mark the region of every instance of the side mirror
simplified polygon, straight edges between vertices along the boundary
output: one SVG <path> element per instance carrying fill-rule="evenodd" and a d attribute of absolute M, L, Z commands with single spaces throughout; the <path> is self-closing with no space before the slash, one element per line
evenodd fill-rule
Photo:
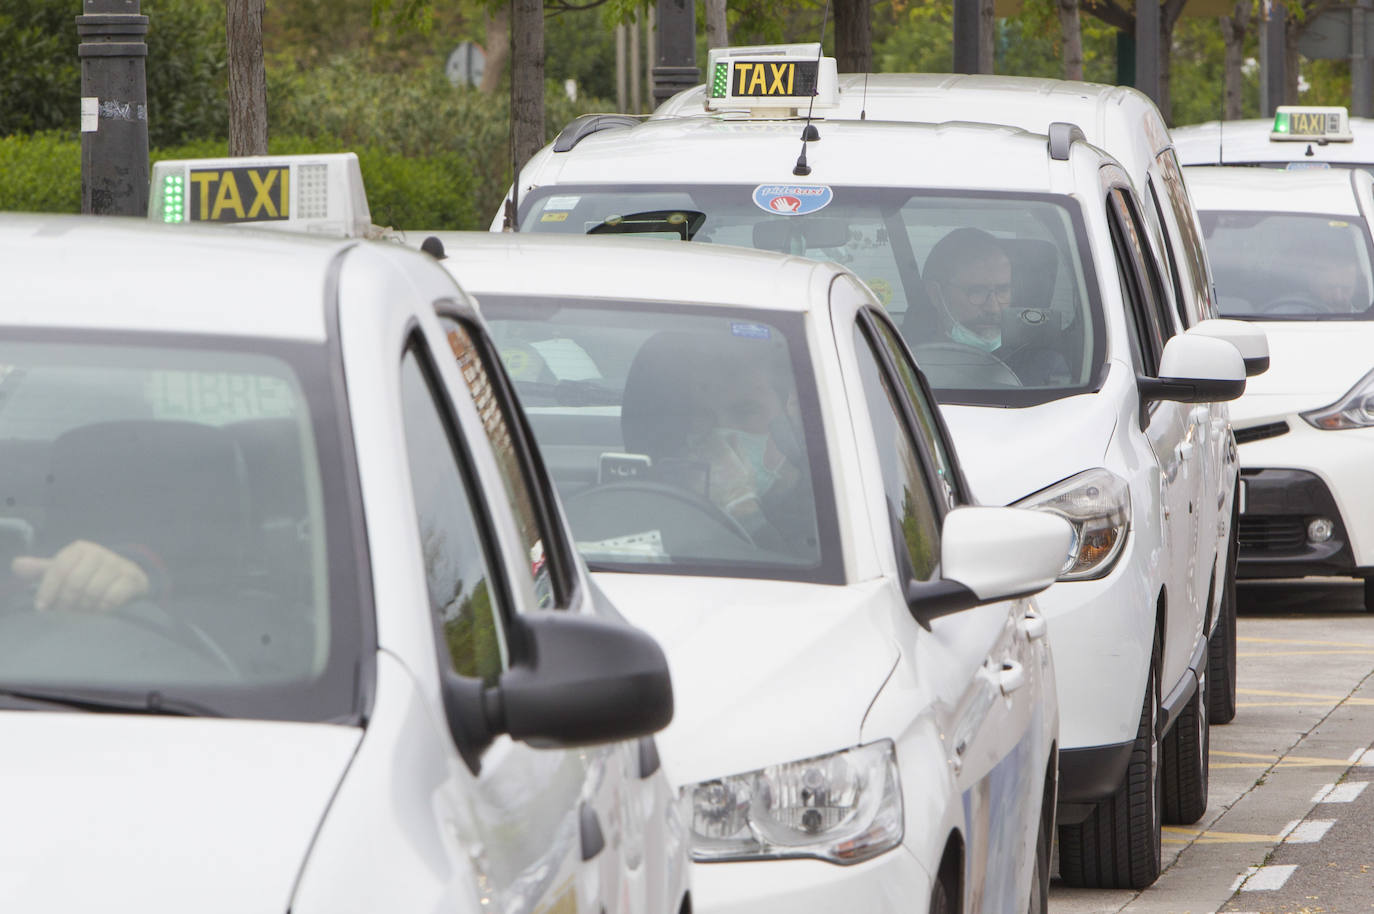
<path fill-rule="evenodd" d="M 1187 334 L 1211 337 L 1231 343 L 1241 354 L 1245 367 L 1247 377 L 1253 377 L 1263 373 L 1269 368 L 1270 358 L 1266 335 L 1262 328 L 1246 321 L 1226 319 L 1208 319 L 1188 330 Z"/>
<path fill-rule="evenodd" d="M 1246 369 L 1240 353 L 1231 343 L 1204 335 L 1184 334 L 1175 335 L 1166 343 L 1161 361 L 1158 378 L 1139 377 L 1137 381 L 1142 400 L 1163 400 L 1194 403 L 1216 402 L 1233 400 L 1245 393 Z"/>
<path fill-rule="evenodd" d="M 928 628 L 932 619 L 998 600 L 1020 598 L 1042 591 L 1053 583 L 1064 568 L 1074 537 L 1071 525 L 1061 517 L 1047 512 L 1007 507 L 965 507 L 953 509 L 945 518 L 941 536 L 941 580 L 910 583 L 907 590 L 908 604 L 917 621 Z"/>
<path fill-rule="evenodd" d="M 616 741 L 649 735 L 667 726 L 673 715 L 673 697 L 667 660 L 654 638 L 625 624 L 596 617 L 547 611 L 521 615 L 512 627 L 512 638 L 521 658 L 491 687 L 447 671 L 444 675 L 443 692 L 449 726 L 461 754 L 475 772 L 480 769 L 480 754 L 502 733 L 537 746 L 567 746 Z"/>

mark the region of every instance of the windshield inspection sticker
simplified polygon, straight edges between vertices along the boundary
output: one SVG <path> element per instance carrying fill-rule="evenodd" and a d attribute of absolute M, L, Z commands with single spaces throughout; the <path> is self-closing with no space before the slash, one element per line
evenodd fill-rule
<path fill-rule="evenodd" d="M 753 192 L 753 201 L 758 207 L 766 212 L 783 215 L 805 215 L 819 211 L 829 204 L 834 196 L 831 187 L 820 185 L 764 184 L 755 188 Z"/>
<path fill-rule="evenodd" d="M 771 335 L 769 327 L 761 324 L 741 322 L 731 322 L 731 333 L 735 336 L 749 339 L 764 340 L 769 339 Z"/>
<path fill-rule="evenodd" d="M 550 196 L 545 203 L 544 208 L 546 211 L 553 210 L 572 210 L 576 208 L 580 200 L 580 196 L 574 195 L 568 195 L 564 196 Z"/>

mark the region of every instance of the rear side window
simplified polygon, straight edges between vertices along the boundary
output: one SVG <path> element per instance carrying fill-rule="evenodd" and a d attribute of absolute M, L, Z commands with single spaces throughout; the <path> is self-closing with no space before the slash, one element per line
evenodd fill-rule
<path fill-rule="evenodd" d="M 1184 267 L 1180 279 L 1186 286 L 1185 300 L 1194 304 L 1198 311 L 1197 320 L 1218 317 L 1216 304 L 1212 299 L 1211 276 L 1199 218 L 1187 190 L 1178 160 L 1173 149 L 1167 149 L 1157 157 L 1164 185 L 1164 195 L 1167 200 L 1177 226 L 1180 243 L 1179 257 Z"/>
<path fill-rule="evenodd" d="M 1122 187 L 1114 187 L 1109 191 L 1107 202 L 1110 223 L 1128 309 L 1128 324 L 1134 336 L 1133 342 L 1139 362 L 1137 368 L 1150 376 L 1156 376 L 1165 341 L 1171 335 L 1169 318 L 1162 305 L 1161 280 L 1147 251 L 1143 225 L 1132 197 Z"/>

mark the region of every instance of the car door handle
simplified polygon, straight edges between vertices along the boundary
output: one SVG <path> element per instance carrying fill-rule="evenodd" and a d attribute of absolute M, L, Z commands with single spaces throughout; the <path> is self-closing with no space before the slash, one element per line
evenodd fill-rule
<path fill-rule="evenodd" d="M 1004 696 L 1009 696 L 1024 685 L 1026 680 L 1025 670 L 1022 664 L 1009 658 L 1002 662 L 1002 669 L 998 680 L 1001 691 Z"/>
<path fill-rule="evenodd" d="M 1026 612 L 1021 621 L 1021 627 L 1029 640 L 1038 640 L 1044 638 L 1047 633 L 1047 622 L 1044 616 L 1034 610 Z"/>

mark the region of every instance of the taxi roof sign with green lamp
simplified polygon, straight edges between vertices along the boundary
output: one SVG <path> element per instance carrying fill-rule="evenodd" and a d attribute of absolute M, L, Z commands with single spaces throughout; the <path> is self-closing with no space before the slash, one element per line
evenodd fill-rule
<path fill-rule="evenodd" d="M 803 44 L 719 48 L 710 50 L 708 56 L 709 85 L 704 105 L 708 111 L 748 111 L 753 115 L 791 117 L 807 114 L 807 109 L 833 107 L 838 101 L 838 80 L 835 58 L 823 57 L 819 43 Z"/>
<path fill-rule="evenodd" d="M 214 223 L 235 224 L 346 237 L 365 237 L 371 233 L 371 218 L 357 157 L 353 152 L 284 156 L 238 157 L 158 161 L 152 167 L 148 218 L 168 224 Z"/>
<path fill-rule="evenodd" d="M 1322 144 L 1330 142 L 1353 142 L 1347 109 L 1343 107 L 1279 106 L 1276 110 L 1273 127 L 1270 136 L 1271 141 L 1290 142 L 1316 142 Z"/>

